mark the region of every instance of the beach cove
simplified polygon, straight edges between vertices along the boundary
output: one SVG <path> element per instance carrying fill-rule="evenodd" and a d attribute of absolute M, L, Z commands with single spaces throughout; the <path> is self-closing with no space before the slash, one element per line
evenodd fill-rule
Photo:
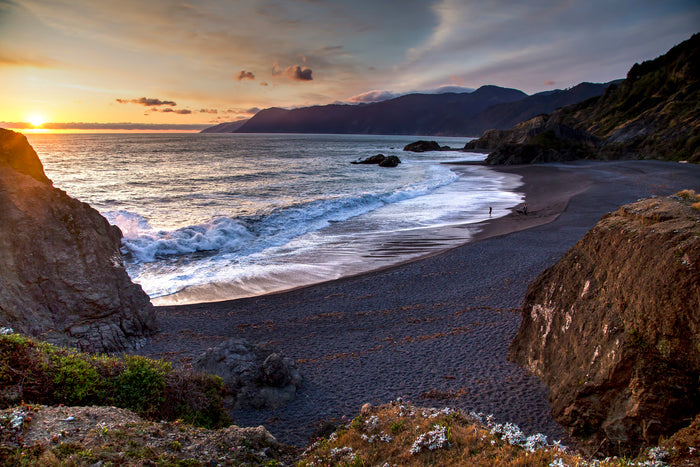
<path fill-rule="evenodd" d="M 553 438 L 565 438 L 565 431 L 550 415 L 546 386 L 520 367 L 506 360 L 506 350 L 520 323 L 519 308 L 528 284 L 546 268 L 554 263 L 606 213 L 642 197 L 671 194 L 683 188 L 700 189 L 700 168 L 693 165 L 653 161 L 582 162 L 497 168 L 523 177 L 527 216 L 514 212 L 504 217 L 462 228 L 471 229 L 471 242 L 454 249 L 386 269 L 275 294 L 222 302 L 156 308 L 161 330 L 138 353 L 187 365 L 205 350 L 231 337 L 242 337 L 254 342 L 266 342 L 297 361 L 305 381 L 290 405 L 274 410 L 238 410 L 231 413 L 237 425 L 263 425 L 282 442 L 303 445 L 321 421 L 355 416 L 363 403 L 377 404 L 403 396 L 422 405 L 450 406 L 493 414 L 498 421 L 516 423 L 526 432 L 541 432 Z"/>

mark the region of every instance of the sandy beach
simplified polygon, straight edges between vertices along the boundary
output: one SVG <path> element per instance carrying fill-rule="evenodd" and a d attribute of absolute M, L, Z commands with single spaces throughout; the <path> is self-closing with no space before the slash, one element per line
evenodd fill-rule
<path fill-rule="evenodd" d="M 267 342 L 297 361 L 305 380 L 295 400 L 280 410 L 239 410 L 231 414 L 238 425 L 263 425 L 282 442 L 300 445 L 306 443 L 319 421 L 356 416 L 362 403 L 378 404 L 403 396 L 423 406 L 448 406 L 494 414 L 497 421 L 513 421 L 528 433 L 539 431 L 555 439 L 565 438 L 565 430 L 550 416 L 546 386 L 506 358 L 507 348 L 520 323 L 519 307 L 529 283 L 577 241 L 606 213 L 642 197 L 668 195 L 685 188 L 700 190 L 700 166 L 656 161 L 626 161 L 622 162 L 588 162 L 497 168 L 523 177 L 528 214 L 515 213 L 483 223 L 449 228 L 453 231 L 466 230 L 472 240 L 467 244 L 414 261 L 378 271 L 275 294 L 231 301 L 156 308 L 161 331 L 138 353 L 186 365 L 208 348 L 230 337 L 242 337 L 254 342 Z M 388 244 L 387 251 L 400 246 Z"/>

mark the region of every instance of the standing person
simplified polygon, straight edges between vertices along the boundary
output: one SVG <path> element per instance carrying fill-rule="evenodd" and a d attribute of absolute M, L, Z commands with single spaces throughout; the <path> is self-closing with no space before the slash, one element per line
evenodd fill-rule
<path fill-rule="evenodd" d="M 490 205 L 489 210 L 489 217 L 491 217 L 492 213 L 492 208 Z"/>
<path fill-rule="evenodd" d="M 526 215 L 527 213 L 527 203 L 524 203 L 523 213 Z"/>

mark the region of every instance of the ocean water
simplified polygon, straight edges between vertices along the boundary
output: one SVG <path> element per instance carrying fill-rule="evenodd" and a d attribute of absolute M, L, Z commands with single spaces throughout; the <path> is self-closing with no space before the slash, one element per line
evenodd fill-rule
<path fill-rule="evenodd" d="M 97 209 L 123 232 L 122 250 L 130 277 L 142 286 L 156 304 L 187 303 L 244 297 L 277 291 L 372 270 L 438 251 L 467 241 L 474 230 L 468 226 L 486 219 L 491 205 L 494 217 L 503 215 L 522 200 L 520 176 L 495 172 L 488 167 L 448 165 L 452 161 L 481 160 L 485 155 L 456 152 L 403 153 L 403 146 L 419 138 L 410 136 L 211 134 L 32 134 L 27 137 L 39 155 L 53 184 Z M 379 153 L 399 156 L 403 163 L 396 168 L 349 164 L 353 161 Z M 430 138 L 452 147 L 463 147 L 464 138 Z"/>

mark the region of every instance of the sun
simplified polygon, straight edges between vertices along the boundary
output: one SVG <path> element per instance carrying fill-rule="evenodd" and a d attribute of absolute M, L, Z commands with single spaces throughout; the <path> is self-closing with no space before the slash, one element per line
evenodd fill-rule
<path fill-rule="evenodd" d="M 46 119 L 42 116 L 37 114 L 33 114 L 35 115 L 31 115 L 28 119 L 28 121 L 33 127 L 37 128 L 44 124 Z"/>

